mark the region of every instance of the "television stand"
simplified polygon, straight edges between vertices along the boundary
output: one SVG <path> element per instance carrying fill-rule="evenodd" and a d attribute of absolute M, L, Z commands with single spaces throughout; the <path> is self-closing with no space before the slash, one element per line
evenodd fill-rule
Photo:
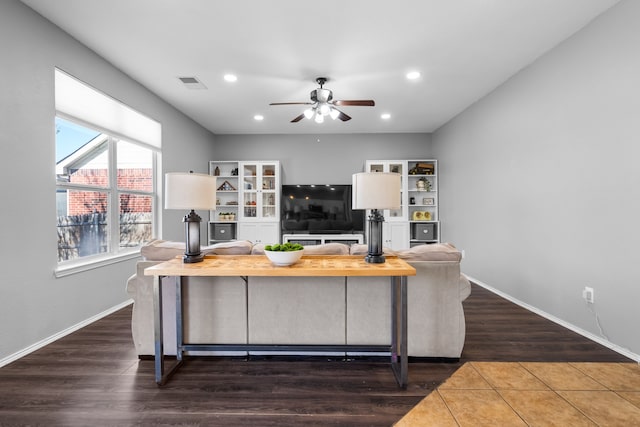
<path fill-rule="evenodd" d="M 289 242 L 294 243 L 298 243 L 304 246 L 313 245 L 318 245 L 328 243 L 341 243 L 349 245 L 356 244 L 363 244 L 363 234 L 285 234 L 281 237 L 283 243 Z"/>

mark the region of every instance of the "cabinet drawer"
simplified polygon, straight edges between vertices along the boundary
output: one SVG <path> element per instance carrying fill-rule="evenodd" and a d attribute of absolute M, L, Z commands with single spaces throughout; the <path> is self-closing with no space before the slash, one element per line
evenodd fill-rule
<path fill-rule="evenodd" d="M 235 239 L 234 230 L 234 224 L 213 224 L 214 231 L 213 236 L 215 240 L 230 240 Z"/>
<path fill-rule="evenodd" d="M 413 226 L 412 240 L 433 240 L 437 239 L 436 233 L 435 224 L 431 223 L 422 224 L 414 223 Z"/>

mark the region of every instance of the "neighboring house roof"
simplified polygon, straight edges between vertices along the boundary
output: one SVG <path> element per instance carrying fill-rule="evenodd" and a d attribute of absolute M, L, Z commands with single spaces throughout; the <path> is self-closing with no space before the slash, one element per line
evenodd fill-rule
<path fill-rule="evenodd" d="M 93 161 L 95 164 L 95 168 L 106 168 L 108 159 L 101 159 L 100 156 L 107 148 L 106 143 L 109 137 L 104 134 L 100 134 L 69 155 L 57 162 L 56 167 L 56 176 L 62 176 L 69 175 L 69 172 L 84 167 L 90 166 Z"/>

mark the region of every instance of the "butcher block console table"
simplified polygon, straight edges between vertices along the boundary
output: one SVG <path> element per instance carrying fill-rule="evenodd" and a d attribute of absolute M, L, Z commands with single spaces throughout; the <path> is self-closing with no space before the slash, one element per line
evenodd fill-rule
<path fill-rule="evenodd" d="M 154 327 L 155 343 L 155 380 L 158 385 L 163 385 L 182 363 L 185 351 L 290 351 L 294 349 L 302 351 L 328 351 L 391 352 L 391 366 L 399 386 L 406 387 L 408 378 L 407 329 L 407 276 L 416 276 L 416 269 L 403 260 L 395 257 L 387 257 L 386 262 L 379 264 L 366 263 L 363 256 L 340 255 L 304 256 L 296 263 L 290 266 L 274 266 L 265 255 L 208 255 L 201 263 L 183 263 L 180 257 L 154 265 L 145 269 L 145 275 L 153 277 Z M 314 276 L 384 276 L 391 278 L 391 330 L 390 345 L 282 345 L 260 344 L 191 344 L 183 342 L 182 278 L 192 276 L 233 276 L 245 278 L 256 276 L 293 277 Z M 176 296 L 176 318 L 177 352 L 176 362 L 170 370 L 165 370 L 163 339 L 162 296 L 162 278 L 167 276 L 176 277 L 178 281 Z"/>

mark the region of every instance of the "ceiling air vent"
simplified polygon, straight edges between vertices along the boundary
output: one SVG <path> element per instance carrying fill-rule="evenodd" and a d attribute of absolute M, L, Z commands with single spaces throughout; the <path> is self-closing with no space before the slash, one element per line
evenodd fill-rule
<path fill-rule="evenodd" d="M 186 88 L 191 89 L 207 89 L 207 87 L 195 77 L 178 77 L 179 80 L 183 83 Z"/>

